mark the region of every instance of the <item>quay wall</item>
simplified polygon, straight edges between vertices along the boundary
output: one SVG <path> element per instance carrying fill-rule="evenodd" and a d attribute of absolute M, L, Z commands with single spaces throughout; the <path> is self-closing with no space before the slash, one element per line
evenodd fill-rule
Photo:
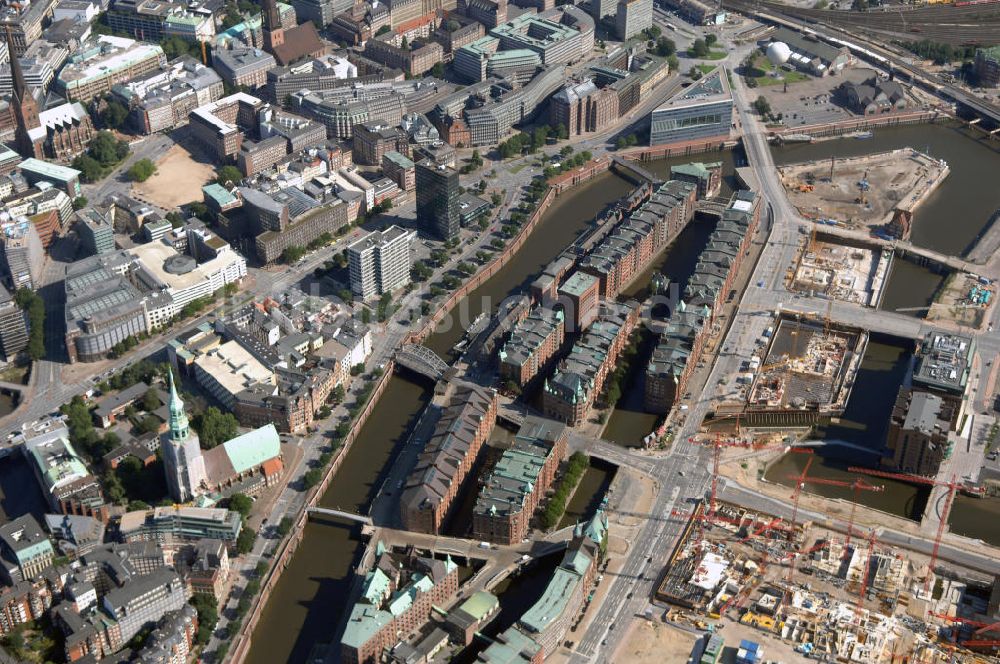
<path fill-rule="evenodd" d="M 310 489 L 303 507 L 296 516 L 294 524 L 288 536 L 283 539 L 273 557 L 268 571 L 261 580 L 261 589 L 245 617 L 239 632 L 234 636 L 225 661 L 235 664 L 242 664 L 249 652 L 252 641 L 252 634 L 261 617 L 264 608 L 283 571 L 287 566 L 302 540 L 308 518 L 307 507 L 316 506 L 349 452 L 360 431 L 368 419 L 388 385 L 393 374 L 394 363 L 391 359 L 386 365 L 382 374 L 365 407 L 356 418 L 335 457 L 327 468 L 321 483 Z"/>
<path fill-rule="evenodd" d="M 885 114 L 876 116 L 861 116 L 833 122 L 811 125 L 804 125 L 775 128 L 769 128 L 770 133 L 777 137 L 795 134 L 805 134 L 815 137 L 834 137 L 847 133 L 869 130 L 882 127 L 929 123 L 933 123 L 940 119 L 952 119 L 951 115 L 938 110 L 915 111 Z"/>
<path fill-rule="evenodd" d="M 298 514 L 289 535 L 280 543 L 267 573 L 261 581 L 261 590 L 247 614 L 237 635 L 233 637 L 230 648 L 224 661 L 230 664 L 242 664 L 248 655 L 252 642 L 252 634 L 279 579 L 304 537 L 304 531 L 308 518 L 306 508 L 317 505 L 336 473 L 388 384 L 394 372 L 394 362 L 389 360 L 363 411 L 359 414 L 320 483 L 309 492 L 303 508 Z M 525 242 L 555 198 L 571 188 L 607 171 L 611 164 L 611 158 L 594 159 L 579 168 L 550 180 L 549 187 L 531 216 L 504 250 L 494 258 L 440 304 L 420 330 L 408 334 L 403 343 L 422 343 L 432 332 L 436 324 L 448 314 L 462 298 L 477 288 L 507 264 Z"/>
<path fill-rule="evenodd" d="M 611 165 L 611 159 L 599 158 L 549 181 L 549 186 L 535 210 L 516 235 L 507 245 L 504 250 L 493 258 L 461 286 L 450 294 L 447 299 L 440 303 L 421 328 L 407 336 L 405 343 L 423 343 L 432 333 L 438 323 L 445 318 L 460 301 L 492 277 L 509 262 L 526 241 L 556 197 L 578 184 L 586 182 L 607 171 Z"/>

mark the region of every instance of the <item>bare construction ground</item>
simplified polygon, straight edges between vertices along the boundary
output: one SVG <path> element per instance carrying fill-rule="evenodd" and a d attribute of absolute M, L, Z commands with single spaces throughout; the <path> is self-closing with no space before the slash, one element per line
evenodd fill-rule
<path fill-rule="evenodd" d="M 628 636 L 615 654 L 617 661 L 639 664 L 683 664 L 688 661 L 696 640 L 700 637 L 694 633 L 662 623 L 655 618 L 651 620 L 635 620 Z M 662 613 L 658 610 L 655 615 Z"/>
<path fill-rule="evenodd" d="M 174 145 L 156 162 L 157 172 L 144 182 L 134 184 L 132 190 L 137 198 L 153 204 L 169 211 L 187 203 L 202 199 L 201 187 L 215 176 L 215 171 L 211 164 L 198 161 L 184 148 L 179 145 Z"/>
<path fill-rule="evenodd" d="M 833 242 L 810 238 L 805 244 L 792 280 L 791 289 L 810 294 L 824 294 L 835 299 L 875 307 L 885 284 L 891 262 L 891 252 L 875 247 L 849 246 Z"/>
<path fill-rule="evenodd" d="M 791 201 L 804 217 L 820 221 L 831 220 L 839 225 L 857 229 L 887 225 L 892 220 L 894 209 L 914 210 L 943 180 L 949 170 L 947 164 L 910 148 L 854 158 L 789 165 L 779 169 L 783 183 Z"/>
<path fill-rule="evenodd" d="M 987 313 L 994 303 L 996 295 L 996 286 L 992 284 L 986 285 L 980 283 L 977 277 L 968 273 L 953 273 L 946 280 L 931 306 L 927 316 L 927 321 L 956 323 L 962 328 L 978 329 L 982 327 Z"/>

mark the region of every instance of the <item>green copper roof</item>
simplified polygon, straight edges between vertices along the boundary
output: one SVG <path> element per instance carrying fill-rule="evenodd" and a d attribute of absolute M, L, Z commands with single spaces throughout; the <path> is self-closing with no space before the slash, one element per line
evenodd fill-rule
<path fill-rule="evenodd" d="M 710 170 L 721 167 L 721 162 L 704 163 L 700 162 L 690 162 L 671 167 L 671 176 L 673 177 L 678 174 L 702 178 L 709 176 Z"/>
<path fill-rule="evenodd" d="M 392 615 L 371 605 L 359 602 L 354 605 L 341 642 L 351 647 L 359 648 L 375 635 L 384 626 L 392 621 Z"/>
<path fill-rule="evenodd" d="M 486 616 L 495 611 L 499 603 L 498 597 L 489 592 L 481 590 L 472 594 L 466 601 L 461 604 L 459 608 L 477 620 L 481 620 Z"/>
<path fill-rule="evenodd" d="M 226 452 L 236 473 L 241 473 L 258 466 L 269 459 L 280 456 L 280 439 L 275 426 L 271 423 L 230 440 L 224 444 Z"/>
<path fill-rule="evenodd" d="M 368 574 L 363 589 L 362 594 L 370 603 L 375 604 L 379 603 L 382 599 L 388 595 L 391 581 L 381 569 L 377 568 Z"/>
<path fill-rule="evenodd" d="M 202 187 L 203 194 L 212 199 L 221 207 L 234 203 L 238 199 L 228 190 L 217 183 L 212 183 Z"/>
<path fill-rule="evenodd" d="M 49 491 L 53 491 L 60 484 L 88 475 L 88 470 L 66 436 L 59 436 L 59 445 L 61 449 L 51 446 L 43 448 L 39 446 L 28 446 L 35 463 L 42 475 Z"/>
<path fill-rule="evenodd" d="M 404 155 L 396 151 L 388 151 L 384 153 L 384 158 L 395 164 L 398 168 L 409 169 L 415 168 L 415 165 L 413 161 Z"/>
<path fill-rule="evenodd" d="M 528 630 L 534 633 L 542 633 L 555 620 L 559 618 L 566 609 L 569 601 L 577 587 L 582 582 L 583 578 L 580 574 L 559 566 L 554 572 L 542 596 L 521 618 L 519 623 Z"/>
<path fill-rule="evenodd" d="M 592 287 L 597 280 L 597 278 L 587 273 L 577 271 L 569 277 L 563 285 L 559 288 L 559 292 L 578 297 L 582 296 L 588 289 Z"/>
<path fill-rule="evenodd" d="M 522 664 L 531 660 L 534 655 L 542 650 L 542 646 L 513 626 L 505 631 L 485 650 L 479 656 L 481 661 L 491 664 Z"/>

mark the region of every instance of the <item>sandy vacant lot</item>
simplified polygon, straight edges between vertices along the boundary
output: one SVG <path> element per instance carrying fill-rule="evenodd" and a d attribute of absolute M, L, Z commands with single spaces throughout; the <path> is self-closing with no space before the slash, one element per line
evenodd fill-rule
<path fill-rule="evenodd" d="M 145 182 L 133 184 L 133 192 L 137 197 L 167 210 L 171 210 L 184 204 L 202 199 L 201 187 L 215 176 L 214 168 L 210 164 L 198 162 L 181 146 L 173 145 L 157 163 L 157 172 Z"/>
<path fill-rule="evenodd" d="M 645 620 L 635 620 L 628 637 L 615 654 L 618 661 L 626 661 L 632 664 L 679 664 L 687 662 L 694 644 L 698 637 L 694 634 L 662 623 Z"/>

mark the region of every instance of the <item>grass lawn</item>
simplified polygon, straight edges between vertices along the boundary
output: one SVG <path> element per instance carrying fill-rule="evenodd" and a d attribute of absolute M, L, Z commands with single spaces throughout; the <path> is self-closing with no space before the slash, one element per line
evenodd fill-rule
<path fill-rule="evenodd" d="M 12 363 L 0 373 L 0 380 L 11 383 L 22 384 L 27 384 L 27 380 L 30 364 L 20 365 L 16 363 Z"/>
<path fill-rule="evenodd" d="M 746 79 L 755 81 L 757 87 L 764 87 L 782 84 L 786 82 L 790 84 L 810 79 L 809 76 L 801 72 L 794 70 L 789 71 L 784 69 L 780 71 L 781 77 L 776 77 L 771 75 L 777 68 L 763 55 L 758 55 L 754 60 L 753 66 L 745 76 Z"/>
<path fill-rule="evenodd" d="M 725 58 L 727 54 L 724 50 L 711 50 L 706 56 L 702 57 L 697 56 L 689 49 L 687 53 L 688 57 L 696 59 L 709 60 L 720 60 Z"/>
<path fill-rule="evenodd" d="M 700 64 L 695 67 L 703 73 L 703 74 L 707 74 L 715 69 L 717 65 L 704 64 Z"/>
<path fill-rule="evenodd" d="M 528 166 L 529 166 L 529 163 L 525 162 L 508 169 L 508 172 L 515 175 Z"/>

